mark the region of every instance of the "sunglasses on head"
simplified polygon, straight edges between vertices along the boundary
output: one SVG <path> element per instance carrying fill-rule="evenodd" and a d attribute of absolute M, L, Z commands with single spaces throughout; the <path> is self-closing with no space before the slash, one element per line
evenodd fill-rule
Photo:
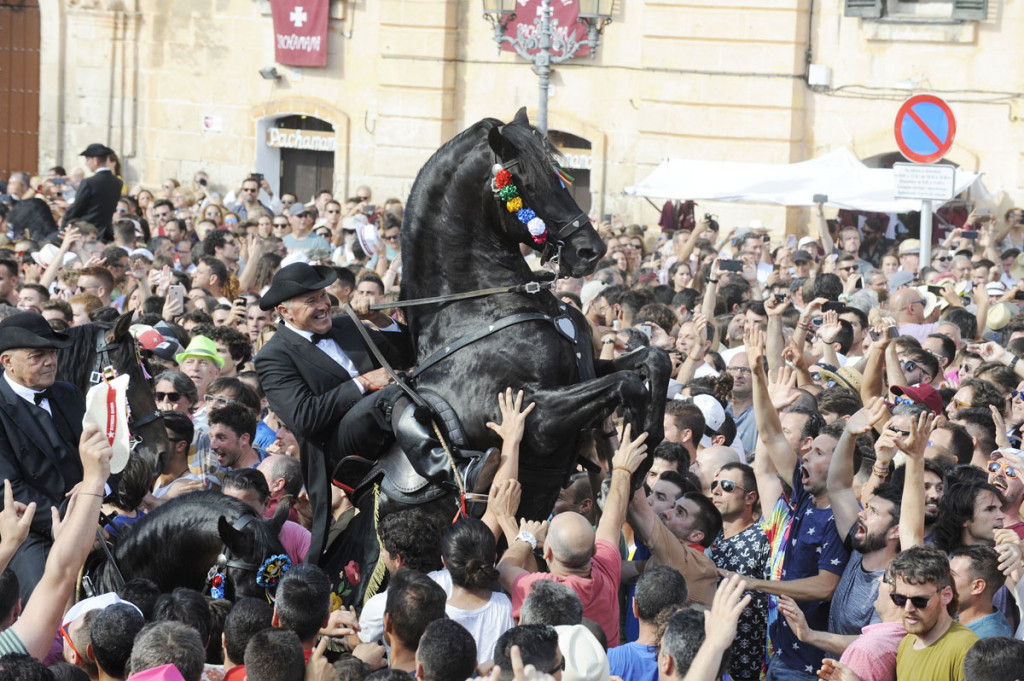
<path fill-rule="evenodd" d="M 894 605 L 899 608 L 904 608 L 907 602 L 911 602 L 915 609 L 921 610 L 927 608 L 933 596 L 908 596 L 896 593 L 891 593 L 890 598 Z"/>
<path fill-rule="evenodd" d="M 161 401 L 165 400 L 175 402 L 181 399 L 181 394 L 177 392 L 163 392 L 155 391 L 154 396 L 156 401 Z"/>
<path fill-rule="evenodd" d="M 724 493 L 731 493 L 737 489 L 746 492 L 747 490 L 741 487 L 732 481 L 728 480 L 713 480 L 710 487 L 713 492 L 719 485 Z"/>
<path fill-rule="evenodd" d="M 1007 478 L 1018 478 L 1018 473 L 1013 465 L 1007 464 L 1003 464 L 997 461 L 990 461 L 987 467 L 990 473 L 998 473 L 1002 472 Z"/>

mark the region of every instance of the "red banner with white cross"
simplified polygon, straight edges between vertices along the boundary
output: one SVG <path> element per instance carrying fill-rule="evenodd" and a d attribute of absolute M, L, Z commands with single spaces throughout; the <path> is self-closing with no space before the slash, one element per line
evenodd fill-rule
<path fill-rule="evenodd" d="M 326 65 L 327 55 L 327 33 L 329 14 L 329 0 L 271 0 L 275 39 L 275 61 L 281 65 L 322 67 Z"/>

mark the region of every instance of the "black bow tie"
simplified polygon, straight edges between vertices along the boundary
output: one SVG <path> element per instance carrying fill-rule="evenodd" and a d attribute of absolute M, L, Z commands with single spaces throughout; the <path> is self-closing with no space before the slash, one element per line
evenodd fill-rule
<path fill-rule="evenodd" d="M 47 388 L 42 391 L 35 394 L 34 399 L 36 405 L 41 407 L 41 404 L 44 399 L 48 399 L 52 397 L 52 393 L 51 389 Z"/>
<path fill-rule="evenodd" d="M 331 339 L 331 334 L 318 334 L 314 333 L 312 336 L 311 341 L 314 345 L 318 345 L 321 341 Z"/>

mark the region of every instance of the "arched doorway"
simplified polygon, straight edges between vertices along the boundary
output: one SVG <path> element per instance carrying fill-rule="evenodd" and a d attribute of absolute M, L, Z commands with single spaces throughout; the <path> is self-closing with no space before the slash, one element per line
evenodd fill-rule
<path fill-rule="evenodd" d="M 38 0 L 0 0 L 0 174 L 5 180 L 13 171 L 26 171 L 33 175 L 38 172 L 40 63 L 40 13 Z"/>
<path fill-rule="evenodd" d="M 263 173 L 275 188 L 279 195 L 286 193 L 294 194 L 301 202 L 308 202 L 321 189 L 332 190 L 334 186 L 335 156 L 337 141 L 335 127 L 330 122 L 302 114 L 287 114 L 282 116 L 263 118 L 258 125 L 257 170 Z"/>

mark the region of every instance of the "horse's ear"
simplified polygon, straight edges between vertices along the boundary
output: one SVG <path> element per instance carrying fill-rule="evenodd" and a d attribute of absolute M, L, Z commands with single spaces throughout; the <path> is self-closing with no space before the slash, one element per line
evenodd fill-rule
<path fill-rule="evenodd" d="M 234 551 L 241 549 L 244 544 L 244 536 L 243 532 L 234 528 L 232 524 L 223 516 L 218 517 L 218 533 L 225 546 Z"/>
<path fill-rule="evenodd" d="M 128 312 L 119 317 L 113 329 L 113 340 L 118 340 L 124 337 L 129 331 L 129 329 L 133 322 L 134 313 Z"/>
<path fill-rule="evenodd" d="M 285 495 L 280 498 L 273 517 L 266 521 L 271 534 L 274 537 L 278 536 L 289 514 L 292 497 L 291 495 Z"/>
<path fill-rule="evenodd" d="M 529 126 L 530 124 L 527 113 L 526 107 L 524 106 L 519 109 L 516 114 L 513 123 L 520 124 L 525 126 Z"/>
<path fill-rule="evenodd" d="M 493 127 L 489 130 L 488 137 L 488 143 L 493 153 L 499 158 L 503 157 L 504 151 L 504 141 L 502 136 L 498 127 Z"/>

